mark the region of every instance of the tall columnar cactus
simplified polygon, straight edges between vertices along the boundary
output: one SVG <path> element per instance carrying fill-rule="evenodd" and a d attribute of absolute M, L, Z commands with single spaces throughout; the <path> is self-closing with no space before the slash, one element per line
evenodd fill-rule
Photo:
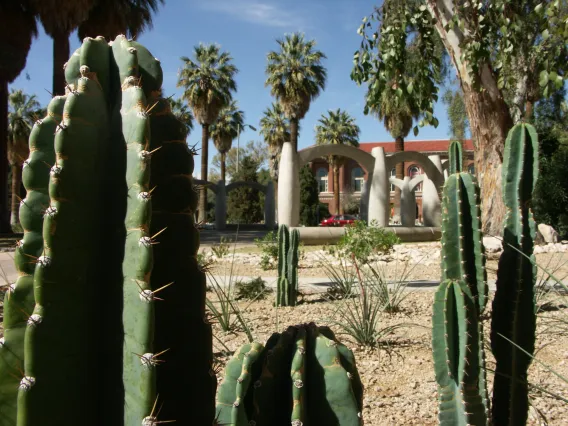
<path fill-rule="evenodd" d="M 278 255 L 278 273 L 276 306 L 295 306 L 297 301 L 298 281 L 298 263 L 299 257 L 298 253 L 299 245 L 299 230 L 290 231 L 286 225 L 280 225 L 278 233 L 278 242 L 279 246 Z"/>
<path fill-rule="evenodd" d="M 12 425 L 16 423 L 16 401 L 20 375 L 24 368 L 24 337 L 27 320 L 34 307 L 33 279 L 36 259 L 42 255 L 43 249 L 42 229 L 44 212 L 49 203 L 48 187 L 50 166 L 55 163 L 54 140 L 55 131 L 61 120 L 65 101 L 65 96 L 56 96 L 50 103 L 47 110 L 47 115 L 44 119 L 36 121 L 32 130 L 29 141 L 30 149 L 30 156 L 24 163 L 22 177 L 27 194 L 21 205 L 19 214 L 24 233 L 23 238 L 17 245 L 14 257 L 18 277 L 15 283 L 9 288 L 4 300 L 4 337 L 0 339 L 0 382 L 4 385 L 0 387 L 0 426 Z"/>
<path fill-rule="evenodd" d="M 463 171 L 463 151 L 461 143 L 458 141 L 451 141 L 449 148 L 449 174 L 459 173 Z"/>
<path fill-rule="evenodd" d="M 433 331 L 432 340 L 434 361 L 439 397 L 439 420 L 441 425 L 484 425 L 487 418 L 488 407 L 485 370 L 485 358 L 483 348 L 483 331 L 480 317 L 485 307 L 487 296 L 486 272 L 484 266 L 484 249 L 482 243 L 479 202 L 479 190 L 470 174 L 460 172 L 461 152 L 458 144 L 452 144 L 450 151 L 450 170 L 454 172 L 446 181 L 443 192 L 442 223 L 442 282 L 436 294 L 433 310 Z"/>
<path fill-rule="evenodd" d="M 217 424 L 236 426 L 276 426 L 303 425 L 358 426 L 363 424 L 361 413 L 362 407 L 363 386 L 357 371 L 353 354 L 349 349 L 337 341 L 332 331 L 326 327 L 318 327 L 314 323 L 289 327 L 284 333 L 274 333 L 267 342 L 265 347 L 257 343 L 247 344 L 240 348 L 228 363 L 217 397 Z"/>
<path fill-rule="evenodd" d="M 527 372 L 531 359 L 523 350 L 531 354 L 534 350 L 536 321 L 535 311 L 534 288 L 536 273 L 534 264 L 533 243 L 535 236 L 535 224 L 530 207 L 532 195 L 538 176 L 538 140 L 534 127 L 523 123 L 515 126 L 509 133 L 506 141 L 502 174 L 502 183 L 504 202 L 507 209 L 504 228 L 503 245 L 503 252 L 499 261 L 497 277 L 497 288 L 493 304 L 491 344 L 496 363 L 493 398 L 493 422 L 497 425 L 514 425 L 525 424 L 528 412 L 528 395 Z"/>
<path fill-rule="evenodd" d="M 38 259 L 25 273 L 27 282 L 33 272 L 35 305 L 30 311 L 18 321 L 21 336 L 26 323 L 25 338 L 11 343 L 12 327 L 0 350 L 17 348 L 25 355 L 0 363 L 0 426 L 155 425 L 169 419 L 181 424 L 212 425 L 216 382 L 212 368 L 212 334 L 205 316 L 205 278 L 195 260 L 200 241 L 193 219 L 197 198 L 192 186 L 193 156 L 185 143 L 186 129 L 172 114 L 167 100 L 160 98 L 162 72 L 158 61 L 142 46 L 121 36 L 109 44 L 101 37 L 85 40 L 66 65 L 67 96 L 53 100 L 50 116 L 35 126 L 30 143 L 40 139 L 48 146 L 54 144 L 46 130 L 56 105 L 63 117 L 56 130 L 54 159 L 41 158 L 47 166 L 41 170 L 39 144 L 31 154 L 24 171 L 24 183 L 33 182 L 33 189 L 45 193 L 49 180 L 49 195 L 44 201 L 43 243 L 39 234 L 42 216 L 36 214 L 21 246 Z M 36 197 L 32 190 L 26 203 Z M 20 211 L 24 216 L 30 212 L 25 208 Z"/>

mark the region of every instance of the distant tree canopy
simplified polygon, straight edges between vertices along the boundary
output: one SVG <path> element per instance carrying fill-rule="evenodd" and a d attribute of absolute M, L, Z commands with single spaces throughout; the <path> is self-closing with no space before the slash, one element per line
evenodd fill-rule
<path fill-rule="evenodd" d="M 319 204 L 318 183 L 309 166 L 307 165 L 300 170 L 300 224 L 306 226 L 317 226 L 318 222 L 318 212 L 317 212 Z"/>
<path fill-rule="evenodd" d="M 267 147 L 263 142 L 257 141 L 250 141 L 245 145 L 241 145 L 239 154 L 240 162 L 240 167 L 242 167 L 243 159 L 248 156 L 257 164 L 257 169 L 266 165 L 269 155 Z M 233 146 L 226 154 L 226 177 L 227 181 L 235 181 L 235 177 L 237 162 L 237 147 Z M 216 154 L 213 158 L 212 163 L 214 170 L 220 170 L 221 166 L 221 154 Z"/>
<path fill-rule="evenodd" d="M 239 187 L 228 193 L 227 218 L 228 222 L 242 224 L 252 224 L 261 222 L 263 219 L 263 210 L 260 198 L 260 192 L 256 189 L 245 187 Z M 248 155 L 241 159 L 239 170 L 233 176 L 233 181 L 258 182 L 258 163 L 252 156 Z"/>

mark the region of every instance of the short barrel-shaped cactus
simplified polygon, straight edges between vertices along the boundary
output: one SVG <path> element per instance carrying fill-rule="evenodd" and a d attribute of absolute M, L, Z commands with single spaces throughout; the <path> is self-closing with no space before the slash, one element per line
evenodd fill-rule
<path fill-rule="evenodd" d="M 289 327 L 284 333 L 274 333 L 264 346 L 258 343 L 247 344 L 238 349 L 226 366 L 225 375 L 217 394 L 217 424 L 236 426 L 299 426 L 303 425 L 362 426 L 362 404 L 363 388 L 352 351 L 338 341 L 330 329 L 311 323 Z"/>

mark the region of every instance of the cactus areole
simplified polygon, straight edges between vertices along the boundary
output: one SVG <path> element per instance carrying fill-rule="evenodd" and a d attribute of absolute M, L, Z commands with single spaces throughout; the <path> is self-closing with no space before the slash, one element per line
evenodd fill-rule
<path fill-rule="evenodd" d="M 186 143 L 186 129 L 171 112 L 169 102 L 161 97 L 162 72 L 159 62 L 145 47 L 121 35 L 109 44 L 103 37 L 87 38 L 65 65 L 66 95 L 52 99 L 46 117 L 37 121 L 30 135 L 30 156 L 24 164 L 23 181 L 29 193 L 19 212 L 25 236 L 16 249 L 15 262 L 20 276 L 5 298 L 5 337 L 0 343 L 0 426 L 154 426 L 171 420 L 180 425 L 210 426 L 214 422 L 216 381 L 212 368 L 212 332 L 205 318 L 205 277 L 196 260 L 200 237 L 193 221 L 198 199 L 193 187 L 193 155 Z"/>

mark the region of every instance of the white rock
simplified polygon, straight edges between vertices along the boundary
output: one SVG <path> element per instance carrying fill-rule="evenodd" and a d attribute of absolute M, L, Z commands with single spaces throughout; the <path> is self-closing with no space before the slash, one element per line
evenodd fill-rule
<path fill-rule="evenodd" d="M 538 227 L 538 231 L 542 237 L 544 242 L 547 243 L 556 243 L 559 241 L 558 234 L 551 226 L 544 224 L 539 224 Z"/>
<path fill-rule="evenodd" d="M 485 236 L 487 237 L 483 237 L 483 244 L 485 248 L 486 253 L 497 253 L 501 251 L 502 251 L 502 243 L 501 239 L 494 237 L 489 237 Z"/>

